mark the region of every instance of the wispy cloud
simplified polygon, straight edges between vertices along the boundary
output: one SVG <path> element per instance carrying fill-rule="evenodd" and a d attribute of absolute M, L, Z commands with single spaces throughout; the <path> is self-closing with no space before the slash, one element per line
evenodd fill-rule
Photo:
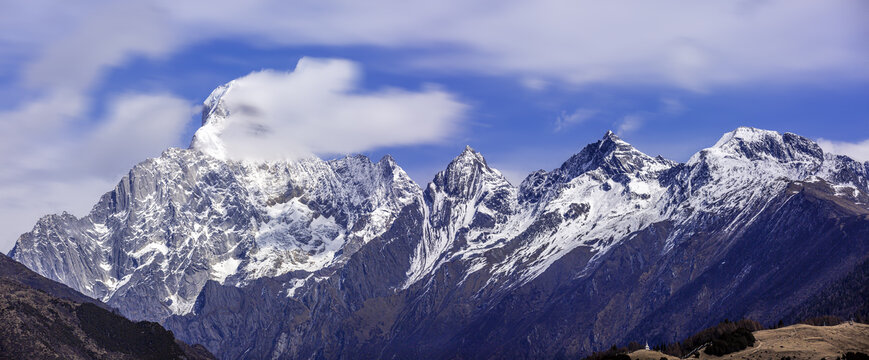
<path fill-rule="evenodd" d="M 0 55 L 36 59 L 25 66 L 27 83 L 36 86 L 56 85 L 81 86 L 98 79 L 106 68 L 116 66 L 136 56 L 160 57 L 193 43 L 222 38 L 251 39 L 267 46 L 291 45 L 421 47 L 432 48 L 413 62 L 419 65 L 484 73 L 514 74 L 534 88 L 548 82 L 624 84 L 655 84 L 702 90 L 721 85 L 785 81 L 821 81 L 869 77 L 865 62 L 869 49 L 860 45 L 866 32 L 864 3 L 846 0 L 817 1 L 805 0 L 766 2 L 748 8 L 741 2 L 700 2 L 669 0 L 651 3 L 620 0 L 606 2 L 554 0 L 491 3 L 485 6 L 457 0 L 431 2 L 424 5 L 393 0 L 360 3 L 351 1 L 290 3 L 274 0 L 249 2 L 152 0 L 137 2 L 82 1 L 70 5 L 44 0 L 8 4 L 0 18 Z M 450 50 L 436 51 L 444 45 Z M 807 21 L 819 26 L 806 26 Z"/>
<path fill-rule="evenodd" d="M 682 101 L 677 98 L 671 97 L 661 97 L 658 109 L 651 111 L 646 111 L 634 112 L 624 116 L 616 123 L 617 128 L 616 133 L 620 135 L 624 135 L 635 131 L 643 127 L 647 123 L 651 121 L 658 121 L 663 118 L 681 115 L 687 108 Z"/>
<path fill-rule="evenodd" d="M 616 132 L 619 136 L 623 136 L 640 128 L 645 120 L 643 116 L 635 114 L 631 114 L 623 117 L 618 124 L 618 127 Z"/>
<path fill-rule="evenodd" d="M 123 173 L 133 165 L 149 157 L 158 156 L 163 149 L 181 144 L 183 130 L 191 121 L 194 108 L 188 101 L 169 94 L 152 94 L 130 93 L 110 99 L 106 115 L 93 121 L 82 119 L 83 99 L 76 97 L 62 97 L 54 96 L 31 102 L 17 110 L 0 113 L 0 181 L 0 248 L 8 250 L 20 234 L 27 231 L 41 215 L 66 211 L 80 215 L 88 210 L 99 196 L 112 188 Z"/>
<path fill-rule="evenodd" d="M 596 116 L 600 112 L 595 109 L 580 108 L 568 114 L 566 111 L 562 111 L 556 119 L 555 124 L 554 131 L 557 132 L 561 131 L 569 127 L 586 121 Z"/>
<path fill-rule="evenodd" d="M 660 99 L 661 107 L 659 112 L 668 115 L 679 115 L 683 113 L 686 109 L 686 107 L 680 99 L 672 97 L 663 97 Z"/>
<path fill-rule="evenodd" d="M 547 88 L 549 84 L 547 81 L 538 77 L 528 76 L 520 79 L 520 84 L 524 87 L 530 90 L 537 91 L 541 91 Z"/>

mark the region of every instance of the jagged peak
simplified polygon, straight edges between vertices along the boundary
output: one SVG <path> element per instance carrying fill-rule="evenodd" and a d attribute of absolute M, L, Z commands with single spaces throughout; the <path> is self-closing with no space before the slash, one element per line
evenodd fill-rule
<path fill-rule="evenodd" d="M 384 176 L 388 177 L 392 177 L 394 179 L 402 179 L 402 180 L 413 184 L 414 187 L 419 188 L 419 187 L 410 177 L 404 170 L 395 160 L 390 154 L 385 154 L 376 164 L 382 169 Z"/>
<path fill-rule="evenodd" d="M 481 153 L 473 149 L 470 145 L 466 145 L 461 154 L 455 158 L 457 159 L 466 158 L 471 159 L 475 159 L 480 161 L 485 162 L 485 160 Z"/>
<path fill-rule="evenodd" d="M 509 182 L 500 171 L 489 167 L 483 155 L 469 146 L 466 146 L 463 151 L 450 162 L 446 169 L 437 173 L 432 184 L 443 189 L 449 193 L 465 192 L 469 191 L 469 184 L 472 183 L 486 182 L 509 186 Z"/>
<path fill-rule="evenodd" d="M 734 130 L 723 134 L 713 147 L 718 148 L 726 147 L 729 144 L 736 142 L 754 142 L 765 141 L 765 139 L 774 139 L 781 140 L 782 136 L 776 131 L 760 129 L 746 126 L 741 126 Z"/>
<path fill-rule="evenodd" d="M 561 173 L 561 177 L 572 178 L 590 170 L 601 168 L 608 173 L 625 173 L 632 172 L 646 168 L 650 170 L 658 170 L 663 167 L 672 166 L 672 161 L 652 157 L 636 149 L 629 143 L 621 139 L 613 131 L 607 131 L 599 141 L 587 145 L 578 153 L 569 158 L 557 171 Z"/>
<path fill-rule="evenodd" d="M 801 161 L 818 162 L 823 161 L 823 150 L 813 140 L 791 133 L 780 133 L 776 131 L 760 129 L 752 127 L 743 126 L 724 134 L 712 147 L 703 150 L 692 157 L 689 163 L 694 163 L 712 154 L 717 154 L 731 158 L 740 158 L 752 161 L 762 160 L 791 161 Z"/>
<path fill-rule="evenodd" d="M 598 150 L 598 152 L 609 155 L 618 152 L 639 152 L 629 143 L 623 140 L 610 130 L 608 130 L 601 139 L 600 141 L 596 142 Z"/>
<path fill-rule="evenodd" d="M 377 162 L 377 166 L 384 170 L 383 171 L 384 176 L 395 178 L 400 178 L 406 181 L 414 184 L 414 186 L 418 188 L 418 186 L 395 160 L 390 154 L 386 154 Z"/>
<path fill-rule="evenodd" d="M 609 140 L 615 142 L 624 142 L 621 138 L 616 135 L 612 130 L 607 130 L 601 139 L 602 140 Z"/>
<path fill-rule="evenodd" d="M 347 154 L 342 157 L 335 158 L 327 161 L 329 163 L 337 165 L 346 165 L 355 164 L 367 166 L 370 166 L 374 164 L 369 157 L 363 154 Z"/>
<path fill-rule="evenodd" d="M 236 83 L 236 79 L 229 82 L 218 87 L 207 97 L 203 103 L 202 118 L 202 125 L 206 125 L 210 121 L 215 121 L 219 118 L 225 118 L 228 114 L 228 110 L 223 103 L 224 97 L 229 94 L 230 91 Z"/>
<path fill-rule="evenodd" d="M 227 155 L 226 148 L 220 136 L 226 125 L 226 119 L 229 115 L 229 111 L 224 103 L 225 98 L 236 83 L 236 79 L 216 88 L 206 99 L 203 103 L 202 118 L 202 125 L 194 134 L 189 147 L 190 149 L 197 150 L 203 153 L 221 160 L 227 160 Z"/>
<path fill-rule="evenodd" d="M 396 161 L 395 160 L 391 155 L 392 154 L 387 154 L 383 156 L 382 156 L 378 163 L 389 164 L 387 165 L 393 166 L 397 165 Z"/>
<path fill-rule="evenodd" d="M 488 168 L 487 162 L 482 154 L 475 150 L 469 145 L 466 145 L 462 152 L 451 161 L 446 170 L 448 170 L 472 166 L 475 164 L 481 164 L 484 168 Z"/>
<path fill-rule="evenodd" d="M 383 180 L 403 182 L 418 189 L 418 185 L 410 178 L 400 165 L 398 165 L 390 155 L 386 155 L 376 162 L 373 162 L 368 156 L 361 154 L 352 154 L 339 158 L 330 160 L 326 162 L 331 169 L 339 176 L 348 179 L 360 180 L 364 182 L 369 181 L 375 181 L 371 184 L 378 182 L 374 179 L 379 178 Z"/>

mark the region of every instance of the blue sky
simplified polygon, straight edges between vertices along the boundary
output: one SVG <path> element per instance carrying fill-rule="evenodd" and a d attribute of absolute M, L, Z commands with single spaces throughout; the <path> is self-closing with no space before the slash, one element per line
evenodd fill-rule
<path fill-rule="evenodd" d="M 6 171 L 0 177 L 0 251 L 8 251 L 19 234 L 30 229 L 40 215 L 67 210 L 80 217 L 133 165 L 171 146 L 187 147 L 199 124 L 199 106 L 214 88 L 231 80 L 268 69 L 280 74 L 292 72 L 300 59 L 342 59 L 347 66 L 327 66 L 320 71 L 350 71 L 360 78 L 338 93 L 337 99 L 357 99 L 361 107 L 352 120 L 323 116 L 322 122 L 353 123 L 346 129 L 373 139 L 352 149 L 376 159 L 390 153 L 418 183 L 426 183 L 469 143 L 515 183 L 531 170 L 553 168 L 610 129 L 646 153 L 682 161 L 739 125 L 792 132 L 818 140 L 828 150 L 869 161 L 869 25 L 869 4 L 857 1 L 715 1 L 607 2 L 562 1 L 413 4 L 395 1 L 314 3 L 258 1 L 247 4 L 196 1 L 183 4 L 158 0 L 119 4 L 106 1 L 88 1 L 75 5 L 45 0 L 13 4 L 0 17 L 0 164 Z M 365 104 L 403 101 L 418 96 L 421 105 L 403 113 L 396 135 L 374 124 L 378 113 Z M 329 134 L 314 129 L 306 146 L 325 158 L 335 156 Z M 444 102 L 427 101 L 442 93 L 456 110 L 437 112 Z M 440 124 L 423 135 L 420 119 Z M 289 78 L 273 74 L 266 83 L 280 84 Z M 292 115 L 317 118 L 322 109 Z M 273 112 L 280 122 L 284 108 L 276 107 Z M 295 122 L 280 125 L 293 134 Z M 395 137 L 419 140 L 397 142 Z"/>
<path fill-rule="evenodd" d="M 168 91 L 198 104 L 215 88 L 230 80 L 264 69 L 291 71 L 301 57 L 350 59 L 363 67 L 362 91 L 374 91 L 387 87 L 418 89 L 426 84 L 436 84 L 457 95 L 471 107 L 467 119 L 457 133 L 441 142 L 408 146 L 374 148 L 363 152 L 374 159 L 390 153 L 419 182 L 426 183 L 468 144 L 483 153 L 492 165 L 505 170 L 515 180 L 538 168 L 551 169 L 588 143 L 596 141 L 607 130 L 617 130 L 626 116 L 642 118 L 637 129 L 622 132 L 621 136 L 645 152 L 683 162 L 697 151 L 714 143 L 722 134 L 739 126 L 750 126 L 800 134 L 808 137 L 857 142 L 869 138 L 869 83 L 847 81 L 806 85 L 775 84 L 734 87 L 701 92 L 670 86 L 622 86 L 603 85 L 580 87 L 558 84 L 539 90 L 529 88 L 513 77 L 429 69 L 425 71 L 396 69 L 388 63 L 403 56 L 408 57 L 414 50 L 381 49 L 370 47 L 296 47 L 262 48 L 235 41 L 214 41 L 193 46 L 166 59 L 137 59 L 108 73 L 96 99 L 105 102 L 114 94 L 130 91 Z M 558 118 L 573 115 L 579 109 L 593 109 L 593 115 L 578 123 L 558 126 Z M 177 146 L 185 147 L 200 123 L 198 113 L 193 116 Z M 105 108 L 105 103 L 94 106 L 92 117 L 98 119 Z M 326 158 L 340 154 L 320 154 Z"/>

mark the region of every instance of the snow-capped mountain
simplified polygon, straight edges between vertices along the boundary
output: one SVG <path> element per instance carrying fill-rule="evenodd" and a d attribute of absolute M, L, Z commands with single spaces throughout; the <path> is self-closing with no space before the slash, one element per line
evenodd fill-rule
<path fill-rule="evenodd" d="M 638 333 L 651 340 L 678 337 L 725 317 L 752 316 L 764 322 L 782 318 L 831 281 L 846 275 L 869 257 L 869 164 L 825 153 L 812 141 L 797 135 L 742 127 L 724 135 L 717 143 L 681 163 L 644 154 L 609 131 L 552 171 L 534 171 L 517 188 L 469 146 L 422 190 L 389 156 L 375 163 L 361 155 L 326 161 L 313 157 L 281 161 L 232 160 L 220 140 L 235 111 L 223 101 L 232 94 L 232 82 L 217 89 L 205 102 L 202 125 L 189 149 L 174 149 L 138 165 L 82 219 L 68 214 L 46 216 L 18 242 L 10 255 L 37 272 L 114 306 L 130 317 L 162 321 L 184 341 L 202 343 L 223 358 L 547 357 L 584 354 Z"/>
<path fill-rule="evenodd" d="M 197 132 L 190 149 L 169 149 L 159 157 L 136 165 L 120 182 L 114 190 L 104 195 L 88 215 L 80 219 L 68 214 L 47 216 L 39 221 L 33 231 L 22 236 L 10 254 L 41 274 L 118 308 L 131 318 L 161 320 L 168 315 L 188 313 L 207 280 L 239 285 L 262 276 L 272 277 L 295 271 L 314 272 L 343 262 L 357 249 L 386 230 L 398 212 L 410 202 L 421 201 L 422 191 L 389 156 L 374 163 L 362 155 L 327 161 L 312 157 L 292 161 L 261 163 L 220 160 L 214 143 L 201 140 L 229 114 L 218 99 L 229 89 L 221 86 L 206 102 L 202 130 Z"/>

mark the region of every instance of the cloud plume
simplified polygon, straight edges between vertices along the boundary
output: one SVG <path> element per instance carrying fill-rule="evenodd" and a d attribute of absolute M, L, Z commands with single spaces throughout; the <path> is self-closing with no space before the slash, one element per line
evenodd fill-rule
<path fill-rule="evenodd" d="M 370 92 L 360 90 L 361 69 L 357 64 L 347 60 L 302 58 L 293 72 L 259 71 L 233 81 L 226 90 L 222 89 L 218 104 L 227 115 L 212 115 L 194 136 L 193 147 L 220 158 L 269 160 L 319 154 L 337 154 L 361 152 L 381 147 L 436 143 L 455 133 L 468 108 L 454 96 L 433 86 L 417 92 L 393 88 Z"/>

